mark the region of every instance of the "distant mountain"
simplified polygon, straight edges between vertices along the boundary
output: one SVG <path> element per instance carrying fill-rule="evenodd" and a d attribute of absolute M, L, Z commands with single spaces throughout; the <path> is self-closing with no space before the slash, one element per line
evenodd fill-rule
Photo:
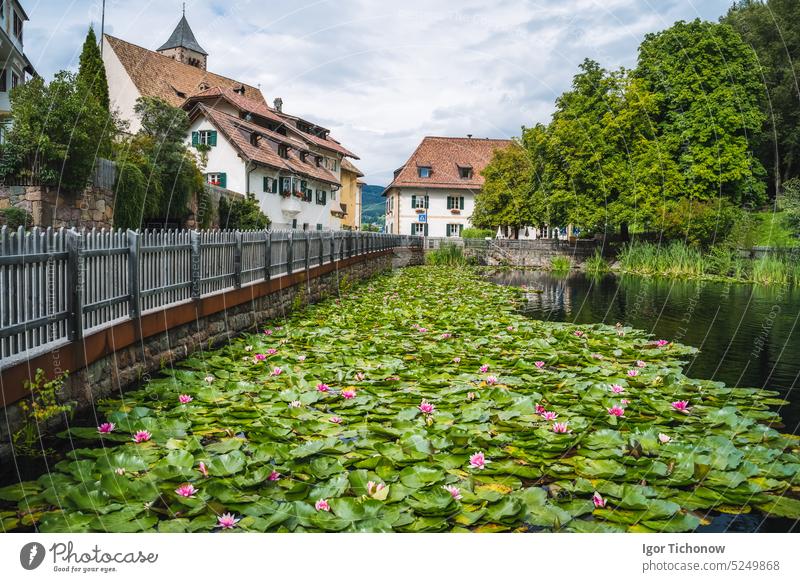
<path fill-rule="evenodd" d="M 376 224 L 383 225 L 385 220 L 385 200 L 382 195 L 385 187 L 377 185 L 364 185 L 362 189 L 362 209 L 361 218 L 362 224 Z"/>

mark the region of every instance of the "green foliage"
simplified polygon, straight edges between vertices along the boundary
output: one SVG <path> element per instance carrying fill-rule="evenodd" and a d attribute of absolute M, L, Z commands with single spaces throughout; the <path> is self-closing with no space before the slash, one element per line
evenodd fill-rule
<path fill-rule="evenodd" d="M 501 225 L 508 225 L 518 228 L 530 223 L 533 218 L 531 212 L 532 191 L 531 170 L 526 150 L 518 145 L 512 145 L 507 148 L 495 150 L 491 162 L 483 169 L 484 184 L 476 198 L 476 206 L 470 221 L 479 228 L 493 229 Z"/>
<path fill-rule="evenodd" d="M 702 253 L 697 247 L 688 245 L 680 241 L 674 241 L 663 245 L 633 242 L 624 245 L 618 256 L 618 261 L 623 271 L 652 275 L 701 277 L 705 271 L 705 261 Z"/>
<path fill-rule="evenodd" d="M 209 193 L 204 190 L 197 193 L 197 222 L 200 228 L 204 229 L 208 229 L 212 224 L 215 216 L 212 199 Z"/>
<path fill-rule="evenodd" d="M 31 226 L 33 222 L 32 215 L 23 208 L 13 207 L 7 207 L 9 208 L 0 209 L 0 226 L 4 225 L 11 229 L 16 229 L 21 226 L 27 228 Z"/>
<path fill-rule="evenodd" d="M 69 193 L 79 193 L 85 188 L 93 170 L 95 158 L 110 153 L 112 135 L 116 135 L 117 127 L 115 119 L 93 98 L 87 98 L 86 90 L 73 73 L 61 70 L 49 84 L 39 76 L 11 90 L 12 128 L 8 133 L 0 165 L 0 175 L 6 178 L 23 177 L 56 186 Z"/>
<path fill-rule="evenodd" d="M 77 81 L 85 90 L 89 92 L 105 112 L 109 111 L 110 106 L 108 85 L 104 66 L 95 34 L 92 26 L 90 26 L 79 60 L 79 68 L 77 76 Z"/>
<path fill-rule="evenodd" d="M 800 177 L 796 177 L 785 182 L 783 186 L 783 192 L 778 198 L 778 207 L 785 212 L 786 219 L 789 226 L 792 230 L 795 237 L 800 236 Z"/>
<path fill-rule="evenodd" d="M 570 270 L 572 265 L 569 257 L 561 255 L 557 255 L 550 259 L 550 270 L 558 272 L 565 272 Z"/>
<path fill-rule="evenodd" d="M 768 171 L 772 185 L 771 192 L 780 192 L 786 181 L 800 172 L 800 112 L 797 79 L 797 56 L 800 52 L 800 21 L 795 0 L 741 0 L 734 3 L 722 21 L 732 26 L 756 54 L 758 61 L 757 71 L 761 82 L 761 87 L 757 94 L 764 121 L 763 135 L 756 133 L 752 136 L 756 154 Z"/>
<path fill-rule="evenodd" d="M 464 251 L 462 247 L 452 243 L 442 243 L 439 247 L 426 253 L 425 258 L 425 263 L 429 265 L 448 266 L 454 267 L 463 266 L 469 264 L 468 258 L 464 255 Z"/>
<path fill-rule="evenodd" d="M 193 196 L 204 189 L 204 181 L 193 154 L 188 149 L 184 141 L 189 128 L 188 113 L 157 98 L 142 97 L 137 100 L 135 111 L 140 116 L 142 127 L 134 136 L 120 142 L 117 147 L 117 163 L 120 170 L 116 186 L 118 190 L 117 199 L 124 207 L 122 216 L 119 220 L 119 226 L 140 225 L 142 221 L 184 220 L 189 212 L 189 205 Z"/>
<path fill-rule="evenodd" d="M 678 201 L 669 205 L 665 213 L 662 225 L 662 235 L 668 239 L 679 239 L 691 244 L 706 247 L 723 240 L 727 237 L 734 225 L 743 213 L 729 202 L 721 199 L 709 202 L 694 201 L 683 197 Z"/>
<path fill-rule="evenodd" d="M 366 224 L 362 224 L 361 227 L 361 231 L 366 232 L 380 232 L 381 230 L 381 226 L 377 224 L 368 223 Z"/>
<path fill-rule="evenodd" d="M 583 267 L 584 271 L 593 275 L 600 275 L 610 271 L 610 266 L 603 256 L 601 251 L 599 249 L 595 249 L 595 253 L 584 262 Z"/>
<path fill-rule="evenodd" d="M 461 233 L 461 237 L 465 239 L 478 239 L 493 238 L 494 234 L 494 231 L 489 229 L 469 228 L 464 228 Z"/>
<path fill-rule="evenodd" d="M 21 428 L 12 435 L 12 439 L 15 455 L 30 456 L 43 456 L 53 453 L 41 444 L 41 437 L 46 431 L 50 420 L 65 413 L 71 413 L 74 405 L 66 403 L 59 403 L 58 393 L 67 377 L 66 373 L 52 380 L 47 380 L 42 369 L 37 369 L 33 382 L 25 381 L 25 387 L 30 393 L 30 398 L 21 400 L 19 404 L 23 422 Z"/>
<path fill-rule="evenodd" d="M 244 198 L 236 198 L 231 201 L 225 195 L 220 198 L 218 211 L 219 217 L 220 228 L 224 229 L 253 230 L 258 230 L 267 229 L 270 224 L 270 220 L 261 210 L 256 198 L 251 194 Z"/>
<path fill-rule="evenodd" d="M 269 335 L 253 333 L 164 369 L 163 376 L 98 407 L 98 422 L 114 422 L 115 431 L 100 436 L 95 426 L 73 426 L 62 437 L 71 439 L 71 454 L 38 479 L 0 488 L 0 499 L 29 523 L 11 521 L 7 529 L 34 525 L 41 532 L 213 531 L 220 513 L 231 512 L 239 519 L 233 531 L 267 532 L 492 531 L 692 531 L 710 511 L 756 509 L 779 516 L 800 518 L 800 504 L 789 495 L 800 461 L 795 439 L 773 428 L 782 421 L 772 406 L 783 404 L 774 391 L 727 387 L 718 382 L 688 378 L 681 368 L 697 350 L 674 343 L 659 347 L 645 332 L 599 324 L 582 326 L 529 319 L 519 312 L 522 291 L 492 284 L 470 270 L 447 267 L 410 267 L 355 286 L 352 293 L 295 312 Z M 625 388 L 624 416 L 611 416 L 607 410 L 621 400 L 608 389 L 613 382 Z M 568 432 L 559 434 L 536 410 L 540 404 L 558 415 Z M 485 455 L 485 468 L 470 467 L 470 456 L 479 451 Z M 151 440 L 136 445 L 131 436 L 138 430 L 150 431 Z M 175 490 L 188 482 L 196 489 L 190 497 L 181 497 Z M 591 504 L 595 490 L 607 501 L 603 509 Z M 670 403 L 688 400 L 688 412 L 677 412 Z M 328 500 L 330 511 L 314 509 L 319 499 Z M 426 413 L 419 408 L 424 399 L 435 407 Z M 180 394 L 192 395 L 192 402 L 180 404 Z"/>

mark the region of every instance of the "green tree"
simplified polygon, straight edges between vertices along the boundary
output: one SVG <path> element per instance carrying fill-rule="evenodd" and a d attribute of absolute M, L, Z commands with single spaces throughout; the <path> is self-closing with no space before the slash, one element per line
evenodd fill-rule
<path fill-rule="evenodd" d="M 682 189 L 686 196 L 701 201 L 710 201 L 721 195 L 737 205 L 758 205 L 765 201 L 764 167 L 751 153 L 751 141 L 759 139 L 765 117 L 759 107 L 761 83 L 757 62 L 752 51 L 731 26 L 696 20 L 688 23 L 680 21 L 667 30 L 646 36 L 640 47 L 636 77 L 645 81 L 648 90 L 658 95 L 659 110 L 652 120 L 658 127 L 658 137 L 661 150 L 677 164 L 683 179 Z"/>
<path fill-rule="evenodd" d="M 478 228 L 495 229 L 499 226 L 509 226 L 516 230 L 528 224 L 532 217 L 529 211 L 532 191 L 531 170 L 526 150 L 517 143 L 505 148 L 496 150 L 490 162 L 483 170 L 484 184 L 476 198 L 476 206 L 470 221 Z"/>
<path fill-rule="evenodd" d="M 36 77 L 11 91 L 12 128 L 8 134 L 0 167 L 0 175 L 7 176 L 20 175 L 32 177 L 46 184 L 57 186 L 62 190 L 74 193 L 84 190 L 92 171 L 95 157 L 103 144 L 110 144 L 112 136 L 118 131 L 114 121 L 95 99 L 85 99 L 75 74 L 61 70 L 49 84 L 40 77 Z"/>
<path fill-rule="evenodd" d="M 252 230 L 258 230 L 267 229 L 271 223 L 269 219 L 261 210 L 257 200 L 253 194 L 249 194 L 246 198 L 238 198 L 231 201 L 224 196 L 220 198 L 218 211 L 219 215 L 220 228 L 225 229 Z"/>
<path fill-rule="evenodd" d="M 79 66 L 77 80 L 87 92 L 93 96 L 105 111 L 110 111 L 110 106 L 108 85 L 104 66 L 93 27 L 90 27 L 85 40 L 79 60 Z"/>
<path fill-rule="evenodd" d="M 797 83 L 800 76 L 800 16 L 796 0 L 741 0 L 735 3 L 721 21 L 732 26 L 756 54 L 759 65 L 757 69 L 763 83 L 758 93 L 761 110 L 764 115 L 764 138 L 756 145 L 759 158 L 768 170 L 773 195 L 779 195 L 782 190 L 782 184 L 800 173 L 800 88 Z"/>

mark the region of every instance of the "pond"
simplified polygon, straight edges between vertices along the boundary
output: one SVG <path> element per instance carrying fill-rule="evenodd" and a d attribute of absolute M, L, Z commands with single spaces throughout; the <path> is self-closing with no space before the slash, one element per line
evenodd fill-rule
<path fill-rule="evenodd" d="M 121 398 L 98 403 L 97 417 L 60 435 L 70 448 L 50 462 L 48 473 L 0 488 L 0 520 L 3 530 L 55 532 L 113 531 L 210 532 L 401 531 L 405 532 L 460 531 L 678 532 L 711 529 L 788 530 L 800 516 L 800 503 L 791 487 L 800 471 L 800 441 L 784 430 L 775 408 L 785 403 L 776 390 L 728 387 L 719 382 L 689 377 L 681 369 L 697 350 L 630 327 L 541 321 L 519 312 L 531 304 L 520 289 L 493 284 L 469 269 L 410 267 L 352 287 L 346 295 L 307 308 L 216 350 L 194 354 Z"/>
<path fill-rule="evenodd" d="M 659 337 L 697 347 L 699 351 L 688 359 L 685 371 L 688 376 L 718 380 L 730 386 L 769 388 L 778 391 L 789 403 L 777 408 L 785 426 L 784 431 L 796 435 L 800 426 L 800 396 L 797 392 L 800 369 L 800 288 L 783 287 L 607 274 L 601 277 L 592 277 L 576 271 L 561 275 L 544 271 L 522 270 L 505 270 L 489 273 L 489 279 L 501 285 L 525 286 L 537 293 L 529 293 L 522 311 L 527 315 L 540 320 L 579 323 L 620 323 L 647 331 Z M 727 526 L 747 530 L 786 531 L 797 524 L 777 520 L 760 523 L 753 517 L 739 516 L 736 520 L 747 522 Z"/>

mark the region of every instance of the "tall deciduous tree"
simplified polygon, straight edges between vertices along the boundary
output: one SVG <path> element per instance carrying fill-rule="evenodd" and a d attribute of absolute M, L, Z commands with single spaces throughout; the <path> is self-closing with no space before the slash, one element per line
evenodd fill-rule
<path fill-rule="evenodd" d="M 761 109 L 765 116 L 765 133 L 763 142 L 758 149 L 759 156 L 769 173 L 772 194 L 780 194 L 783 183 L 800 173 L 800 13 L 797 0 L 769 0 L 765 2 L 753 0 L 739 0 L 721 20 L 734 28 L 757 55 L 763 86 L 759 93 Z"/>

